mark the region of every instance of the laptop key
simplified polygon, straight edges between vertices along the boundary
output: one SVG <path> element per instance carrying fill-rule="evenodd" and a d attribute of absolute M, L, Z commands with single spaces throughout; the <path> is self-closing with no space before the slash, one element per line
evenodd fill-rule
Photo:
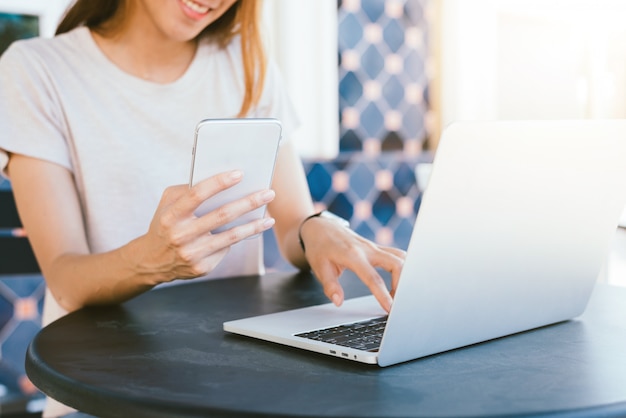
<path fill-rule="evenodd" d="M 296 334 L 296 336 L 309 339 L 372 352 L 378 351 L 388 316 L 385 316 L 365 321 L 337 326 Z"/>

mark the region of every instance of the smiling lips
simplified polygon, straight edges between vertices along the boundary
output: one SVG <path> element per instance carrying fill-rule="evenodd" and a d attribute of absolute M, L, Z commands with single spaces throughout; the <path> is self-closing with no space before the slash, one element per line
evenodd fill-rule
<path fill-rule="evenodd" d="M 208 13 L 208 12 L 212 10 L 211 8 L 195 2 L 191 0 L 181 0 L 184 5 L 185 6 L 189 9 L 195 13 L 199 15 L 204 15 Z"/>

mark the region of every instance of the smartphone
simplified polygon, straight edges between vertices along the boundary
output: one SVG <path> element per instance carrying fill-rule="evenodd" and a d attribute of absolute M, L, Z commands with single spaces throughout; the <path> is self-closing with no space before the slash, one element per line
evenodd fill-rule
<path fill-rule="evenodd" d="M 199 122 L 196 127 L 192 156 L 190 179 L 190 187 L 203 180 L 216 174 L 237 169 L 243 171 L 243 178 L 240 183 L 219 193 L 201 204 L 195 212 L 195 216 L 201 216 L 225 204 L 271 186 L 276 159 L 283 129 L 279 120 L 270 118 L 246 118 L 244 119 L 206 119 Z M 265 216 L 266 205 L 245 214 L 234 221 L 213 231 L 220 232 Z"/>

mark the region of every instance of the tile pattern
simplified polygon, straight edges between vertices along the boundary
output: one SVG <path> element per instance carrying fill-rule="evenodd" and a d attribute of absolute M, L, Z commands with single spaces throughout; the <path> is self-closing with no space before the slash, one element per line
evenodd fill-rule
<path fill-rule="evenodd" d="M 41 327 L 41 319 L 45 286 L 43 278 L 38 274 L 17 274 L 11 269 L 9 275 L 3 267 L 9 264 L 4 260 L 0 265 L 0 411 L 12 409 L 16 412 L 23 408 L 41 411 L 41 406 L 37 407 L 32 403 L 41 398 L 41 394 L 25 375 L 24 363 L 27 346 Z M 39 25 L 38 18 L 34 16 L 0 13 L 0 56 L 14 40 L 37 36 Z M 7 219 L 1 219 L 0 239 L 10 241 L 24 239 L 24 231 L 17 225 L 9 225 Z M 0 192 L 9 192 L 12 188 L 7 180 L 0 178 Z M 9 208 L 8 212 L 12 212 L 14 208 Z M 0 253 L 0 261 L 4 259 Z M 32 272 L 39 268 L 31 268 Z M 6 215 L 7 211 L 1 212 Z"/>
<path fill-rule="evenodd" d="M 26 274 L 22 275 L 0 275 L 0 366 L 3 377 L 12 377 L 13 381 L 0 380 L 0 385 L 4 384 L 8 386 L 18 383 L 15 388 L 25 394 L 34 394 L 36 390 L 26 377 L 24 367 L 24 362 L 26 350 L 29 343 L 41 327 L 41 316 L 43 308 L 43 299 L 45 292 L 45 284 L 43 278 L 38 274 Z"/>
<path fill-rule="evenodd" d="M 45 292 L 45 283 L 40 274 L 32 274 L 28 273 L 16 274 L 13 269 L 8 270 L 6 259 L 0 266 L 0 404 L 5 394 L 15 402 L 15 394 L 20 393 L 24 395 L 40 395 L 36 389 L 25 375 L 24 364 L 25 353 L 29 343 L 41 327 L 41 317 L 43 309 L 43 299 Z M 10 241 L 24 240 L 24 231 L 17 225 L 13 225 L 3 222 L 0 228 L 0 239 Z M 5 193 L 10 192 L 10 182 L 0 178 L 0 192 Z M 0 261 L 4 258 L 0 254 Z M 29 270 L 39 270 L 35 268 Z"/>
<path fill-rule="evenodd" d="M 341 152 L 363 151 L 370 155 L 378 155 L 382 152 L 401 150 L 412 155 L 418 154 L 422 149 L 427 137 L 428 91 L 428 45 L 426 17 L 430 0 L 340 0 L 338 4 L 339 103 L 340 117 L 340 148 Z"/>

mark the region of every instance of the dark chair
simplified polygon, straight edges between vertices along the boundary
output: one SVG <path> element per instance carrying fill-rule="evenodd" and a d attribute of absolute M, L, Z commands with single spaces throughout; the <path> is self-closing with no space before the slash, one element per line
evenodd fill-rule
<path fill-rule="evenodd" d="M 32 384 L 26 376 L 24 368 L 25 353 L 29 343 L 41 327 L 41 315 L 45 290 L 45 284 L 32 250 L 23 230 L 15 205 L 9 182 L 0 178 L 0 417 L 25 418 L 40 417 L 44 402 L 44 396 Z"/>
<path fill-rule="evenodd" d="M 23 231 L 14 200 L 8 181 L 4 180 L 0 189 L 0 274 L 4 275 L 8 274 L 39 273 L 39 268 L 28 240 Z"/>

